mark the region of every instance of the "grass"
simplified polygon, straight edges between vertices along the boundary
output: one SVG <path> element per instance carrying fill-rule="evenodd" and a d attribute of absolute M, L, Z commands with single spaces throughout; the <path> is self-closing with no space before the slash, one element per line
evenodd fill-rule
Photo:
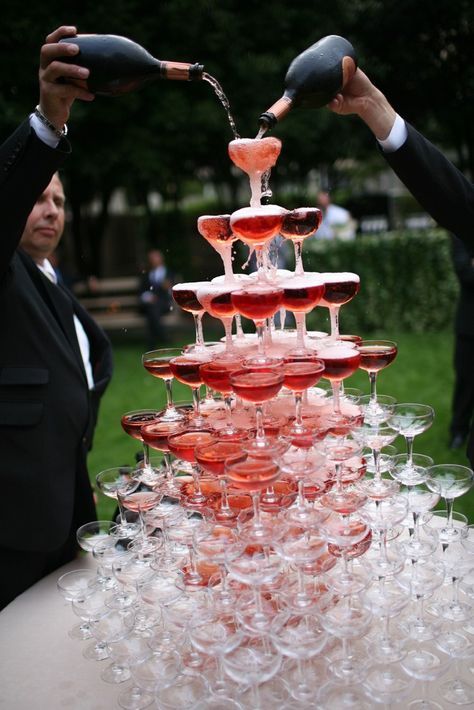
<path fill-rule="evenodd" d="M 431 405 L 435 411 L 435 419 L 431 428 L 415 439 L 414 452 L 430 455 L 436 463 L 455 463 L 469 465 L 464 451 L 451 451 L 448 447 L 451 398 L 453 385 L 452 350 L 454 341 L 450 332 L 422 334 L 372 334 L 366 337 L 390 338 L 398 343 L 398 355 L 392 365 L 380 373 L 378 380 L 378 392 L 392 395 L 400 402 L 416 402 Z M 93 449 L 89 457 L 89 470 L 92 482 L 102 469 L 133 463 L 141 444 L 125 434 L 120 424 L 120 416 L 127 411 L 144 408 L 162 408 L 165 401 L 164 387 L 162 382 L 150 376 L 142 367 L 141 357 L 144 347 L 141 343 L 128 342 L 114 344 L 115 367 L 113 379 L 102 401 Z M 464 513 L 474 523 L 474 488 L 470 492 L 455 502 L 455 510 Z M 359 371 L 346 381 L 348 386 L 358 388 L 368 393 L 368 378 L 365 372 Z M 98 515 L 107 519 L 113 514 L 114 505 L 98 492 Z M 175 382 L 174 389 L 175 400 L 190 399 L 190 388 Z M 395 443 L 400 452 L 405 451 L 403 438 L 398 438 Z M 178 344 L 192 341 L 193 337 L 189 332 Z"/>

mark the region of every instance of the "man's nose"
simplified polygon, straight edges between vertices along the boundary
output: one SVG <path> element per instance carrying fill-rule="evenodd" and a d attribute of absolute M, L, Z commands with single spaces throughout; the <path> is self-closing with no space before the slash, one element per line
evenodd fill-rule
<path fill-rule="evenodd" d="M 58 215 L 59 213 L 59 208 L 55 201 L 53 200 L 47 200 L 45 203 L 45 214 L 48 216 L 54 217 Z"/>

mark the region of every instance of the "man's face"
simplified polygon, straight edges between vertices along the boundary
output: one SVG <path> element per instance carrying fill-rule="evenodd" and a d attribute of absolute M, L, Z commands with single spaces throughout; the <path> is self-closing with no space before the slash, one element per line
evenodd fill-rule
<path fill-rule="evenodd" d="M 65 217 L 64 208 L 65 199 L 62 184 L 59 177 L 55 174 L 47 188 L 38 199 L 29 216 L 19 245 L 37 262 L 41 262 L 51 254 L 57 246 L 63 233 Z"/>

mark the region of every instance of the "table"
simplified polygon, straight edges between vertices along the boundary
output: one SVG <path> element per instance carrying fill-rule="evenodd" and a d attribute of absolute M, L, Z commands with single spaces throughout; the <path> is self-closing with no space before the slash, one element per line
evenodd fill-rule
<path fill-rule="evenodd" d="M 86 660 L 81 653 L 89 641 L 81 641 L 69 638 L 68 632 L 79 620 L 73 613 L 70 606 L 57 591 L 56 582 L 61 574 L 79 568 L 96 568 L 96 563 L 91 556 L 84 556 L 74 561 L 47 576 L 17 598 L 0 613 L 0 709 L 5 710 L 112 710 L 119 708 L 117 697 L 127 682 L 116 686 L 104 682 L 99 676 L 108 661 L 99 662 Z M 452 669 L 437 681 L 427 683 L 428 697 L 444 703 L 443 708 L 457 708 L 437 696 L 437 687 L 452 676 Z M 412 694 L 398 703 L 383 706 L 373 703 L 373 708 L 384 707 L 393 710 L 406 710 L 410 699 L 420 696 L 420 685 Z M 474 675 L 470 670 L 471 662 L 460 663 L 463 677 L 474 686 Z M 272 708 L 268 710 L 285 710 Z"/>

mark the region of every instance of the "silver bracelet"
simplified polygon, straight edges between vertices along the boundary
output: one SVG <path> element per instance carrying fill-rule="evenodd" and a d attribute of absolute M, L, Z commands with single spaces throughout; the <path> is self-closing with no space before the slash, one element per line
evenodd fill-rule
<path fill-rule="evenodd" d="M 41 111 L 39 105 L 37 105 L 34 111 L 35 116 L 40 120 L 43 125 L 44 125 L 56 135 L 60 139 L 66 136 L 68 132 L 66 123 L 60 131 L 54 125 Z"/>

